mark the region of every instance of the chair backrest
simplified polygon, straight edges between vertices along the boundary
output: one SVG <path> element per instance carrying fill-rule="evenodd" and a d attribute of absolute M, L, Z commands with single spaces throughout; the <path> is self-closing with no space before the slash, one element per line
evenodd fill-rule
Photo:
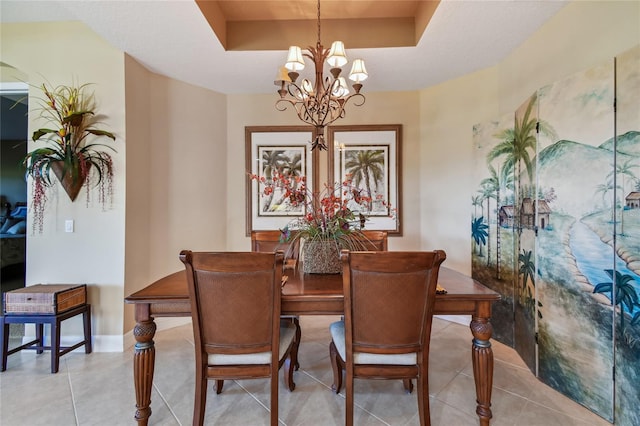
<path fill-rule="evenodd" d="M 343 263 L 343 283 L 345 298 L 345 320 L 346 354 L 348 359 L 356 352 L 365 352 L 381 354 L 394 354 L 422 352 L 428 357 L 428 351 L 436 288 L 440 265 L 446 258 L 445 252 L 440 250 L 421 252 L 349 252 L 343 249 L 341 256 Z"/>
<path fill-rule="evenodd" d="M 271 253 L 241 252 L 201 252 L 181 251 L 180 258 L 185 265 L 191 305 L 195 340 L 196 355 L 215 354 L 246 354 L 273 351 L 278 351 L 280 306 L 283 252 Z"/>
<path fill-rule="evenodd" d="M 361 230 L 362 237 L 356 239 L 359 241 L 356 245 L 357 251 L 387 251 L 388 249 L 387 241 L 388 235 L 387 231 Z"/>
<path fill-rule="evenodd" d="M 299 238 L 295 238 L 293 242 L 280 242 L 280 239 L 282 232 L 278 230 L 269 230 L 265 231 L 251 231 L 251 250 L 255 252 L 274 252 L 279 250 L 283 251 L 286 258 L 291 259 L 299 259 L 299 252 L 300 242 Z M 290 231 L 294 233 L 298 231 Z"/>

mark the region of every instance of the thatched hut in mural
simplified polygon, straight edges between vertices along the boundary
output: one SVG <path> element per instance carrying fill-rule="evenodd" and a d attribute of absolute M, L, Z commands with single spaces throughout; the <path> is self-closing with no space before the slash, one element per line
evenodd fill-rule
<path fill-rule="evenodd" d="M 625 199 L 626 203 L 626 207 L 630 209 L 640 208 L 640 192 L 635 191 L 628 194 Z"/>
<path fill-rule="evenodd" d="M 537 226 L 540 229 L 545 229 L 549 224 L 551 210 L 546 200 L 538 200 L 535 204 L 531 198 L 528 197 L 523 199 L 521 211 L 521 223 L 523 227 L 533 229 Z M 536 221 L 536 210 L 537 212 L 537 224 Z"/>
<path fill-rule="evenodd" d="M 499 225 L 506 228 L 514 226 L 514 205 L 507 205 L 500 207 L 498 215 Z"/>

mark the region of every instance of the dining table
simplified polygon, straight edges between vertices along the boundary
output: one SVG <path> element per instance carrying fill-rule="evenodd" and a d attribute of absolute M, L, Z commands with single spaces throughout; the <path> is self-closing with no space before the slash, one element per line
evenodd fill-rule
<path fill-rule="evenodd" d="M 471 315 L 470 329 L 472 335 L 471 354 L 476 393 L 476 411 L 481 426 L 488 426 L 492 417 L 491 406 L 494 360 L 491 346 L 492 326 L 490 321 L 493 302 L 500 300 L 500 295 L 468 276 L 446 267 L 440 267 L 438 285 L 442 290 L 436 295 L 434 315 Z M 155 317 L 191 317 L 191 309 L 185 269 L 163 277 L 125 298 L 125 302 L 134 305 L 136 323 L 133 332 L 135 338 L 133 367 L 136 402 L 135 420 L 141 425 L 147 425 L 151 414 L 151 396 L 155 363 L 154 337 L 156 330 Z M 281 315 L 344 315 L 343 283 L 341 274 L 305 274 L 301 267 L 284 271 L 287 278 L 282 288 L 281 305 Z"/>

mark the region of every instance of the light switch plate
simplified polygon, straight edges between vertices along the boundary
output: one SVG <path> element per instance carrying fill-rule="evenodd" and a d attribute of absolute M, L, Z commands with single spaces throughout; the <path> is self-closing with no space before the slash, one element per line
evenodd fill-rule
<path fill-rule="evenodd" d="M 65 232 L 69 233 L 73 233 L 74 231 L 74 221 L 72 220 L 66 220 L 65 223 Z"/>

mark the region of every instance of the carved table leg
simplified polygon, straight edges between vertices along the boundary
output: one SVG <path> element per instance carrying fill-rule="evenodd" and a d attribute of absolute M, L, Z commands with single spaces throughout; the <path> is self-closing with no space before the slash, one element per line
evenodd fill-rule
<path fill-rule="evenodd" d="M 481 426 L 488 426 L 492 417 L 491 406 L 491 399 L 494 359 L 490 341 L 492 333 L 492 326 L 489 321 L 490 313 L 490 305 L 488 306 L 489 312 L 484 312 L 479 315 L 473 315 L 470 327 L 474 337 L 473 341 L 472 352 L 473 367 L 477 399 L 477 407 L 476 412 L 479 417 Z"/>
<path fill-rule="evenodd" d="M 134 335 L 137 342 L 135 345 L 134 364 L 134 379 L 136 398 L 136 411 L 135 418 L 139 425 L 147 425 L 151 412 L 151 407 L 150 409 L 155 359 L 155 350 L 153 338 L 156 330 L 156 325 L 151 317 L 144 320 L 139 319 L 134 329 Z"/>

